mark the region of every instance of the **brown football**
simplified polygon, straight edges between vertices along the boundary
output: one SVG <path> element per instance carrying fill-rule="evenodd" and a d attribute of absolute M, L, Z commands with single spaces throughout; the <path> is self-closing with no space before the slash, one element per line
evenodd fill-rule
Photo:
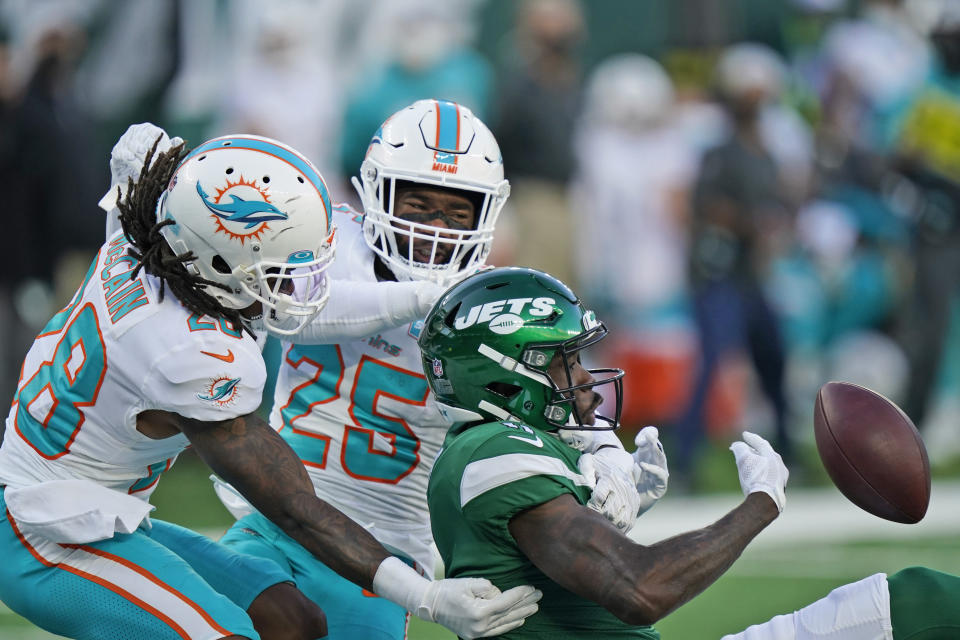
<path fill-rule="evenodd" d="M 888 520 L 910 524 L 918 522 L 924 517 L 929 503 L 931 484 L 929 461 L 921 436 L 908 416 L 894 403 L 882 395 L 856 384 L 832 381 L 823 385 L 817 394 L 814 417 L 815 440 L 820 457 L 830 477 L 839 490 L 853 503 L 870 513 Z"/>

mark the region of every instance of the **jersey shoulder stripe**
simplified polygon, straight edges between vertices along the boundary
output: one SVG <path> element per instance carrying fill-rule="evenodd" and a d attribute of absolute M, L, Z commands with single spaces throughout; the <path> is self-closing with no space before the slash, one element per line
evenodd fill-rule
<path fill-rule="evenodd" d="M 562 477 L 579 486 L 590 486 L 590 480 L 578 472 L 572 470 L 565 461 L 549 455 L 522 453 L 514 453 L 501 455 L 468 463 L 463 472 L 460 488 L 460 503 L 461 507 L 478 497 L 493 489 L 524 479 L 542 475 Z"/>
<path fill-rule="evenodd" d="M 460 431 L 448 438 L 436 466 L 459 471 L 459 502 L 461 507 L 487 493 L 515 482 L 541 477 L 549 478 L 571 488 L 582 487 L 591 488 L 591 482 L 579 473 L 577 466 L 578 452 L 549 434 L 519 423 L 506 421 L 473 426 Z"/>

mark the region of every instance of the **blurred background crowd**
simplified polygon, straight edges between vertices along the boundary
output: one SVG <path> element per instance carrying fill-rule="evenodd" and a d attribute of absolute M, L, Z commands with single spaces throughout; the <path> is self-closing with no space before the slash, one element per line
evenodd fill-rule
<path fill-rule="evenodd" d="M 357 202 L 348 178 L 356 174 L 371 136 L 384 117 L 419 98 L 434 97 L 461 101 L 487 122 L 500 144 L 512 194 L 497 227 L 493 263 L 539 267 L 567 281 L 613 330 L 599 359 L 626 368 L 625 431 L 657 423 L 671 455 L 672 485 L 683 489 L 704 448 L 746 425 L 770 438 L 801 475 L 803 451 L 811 448 L 813 397 L 826 380 L 855 381 L 897 400 L 922 431 L 935 464 L 960 458 L 960 44 L 960 1 L 937 0 L 361 0 L 0 0 L 0 158 L 6 262 L 0 277 L 0 389 L 11 395 L 22 357 L 40 326 L 71 296 L 103 238 L 103 214 L 95 205 L 109 184 L 110 146 L 133 122 L 152 121 L 195 144 L 216 134 L 246 132 L 276 137 L 310 156 L 326 178 L 335 200 Z"/>

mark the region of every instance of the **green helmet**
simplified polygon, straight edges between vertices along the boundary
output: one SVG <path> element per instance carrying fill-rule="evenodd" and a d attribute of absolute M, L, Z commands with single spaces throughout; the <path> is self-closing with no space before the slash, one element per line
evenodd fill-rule
<path fill-rule="evenodd" d="M 579 429 L 612 429 L 618 426 L 622 401 L 622 369 L 589 369 L 594 381 L 577 386 L 573 384 L 567 357 L 605 338 L 607 330 L 565 284 L 550 275 L 533 269 L 511 267 L 487 270 L 471 276 L 444 293 L 427 316 L 419 340 L 425 374 L 441 409 L 452 422 L 465 422 L 479 420 L 516 420 L 548 431 L 563 427 Z M 597 415 L 594 425 L 585 425 L 576 407 L 574 391 L 611 383 L 616 393 L 616 413 L 613 419 Z M 567 386 L 557 385 L 547 372 L 552 359 L 559 354 L 566 368 Z"/>

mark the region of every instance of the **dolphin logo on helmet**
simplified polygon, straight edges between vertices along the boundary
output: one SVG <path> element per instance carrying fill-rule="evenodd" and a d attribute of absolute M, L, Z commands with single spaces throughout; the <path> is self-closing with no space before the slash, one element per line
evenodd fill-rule
<path fill-rule="evenodd" d="M 211 200 L 198 181 L 197 191 L 208 210 L 222 219 L 232 222 L 245 224 L 245 230 L 249 230 L 259 224 L 275 220 L 288 220 L 288 215 L 266 201 L 249 201 L 230 193 L 231 203 L 221 204 Z"/>

